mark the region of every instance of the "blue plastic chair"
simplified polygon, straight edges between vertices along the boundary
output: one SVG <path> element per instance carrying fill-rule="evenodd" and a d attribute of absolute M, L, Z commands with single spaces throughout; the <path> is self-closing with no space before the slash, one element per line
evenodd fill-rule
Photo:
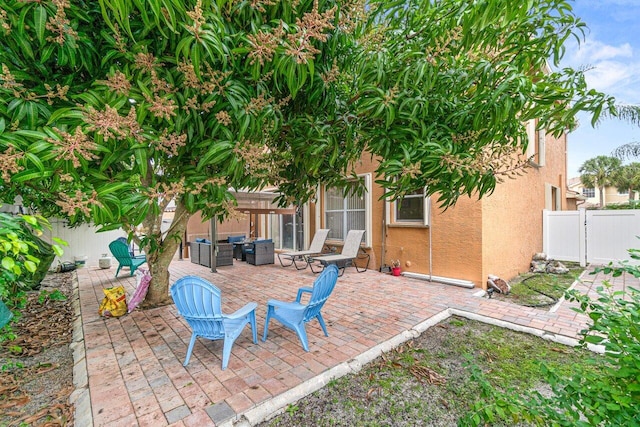
<path fill-rule="evenodd" d="M 197 336 L 212 340 L 224 339 L 223 347 L 222 370 L 227 367 L 233 343 L 243 330 L 245 325 L 250 323 L 252 331 L 254 344 L 257 344 L 257 333 L 255 311 L 258 303 L 252 302 L 247 304 L 229 316 L 221 312 L 221 293 L 218 288 L 206 280 L 196 276 L 186 276 L 177 280 L 174 285 L 169 289 L 178 311 L 185 319 L 193 331 L 183 366 L 187 366 L 191 356 Z"/>
<path fill-rule="evenodd" d="M 267 338 L 269 322 L 272 317 L 280 322 L 286 327 L 295 331 L 299 338 L 305 351 L 309 351 L 307 333 L 306 335 L 305 324 L 313 319 L 317 319 L 325 335 L 328 336 L 326 326 L 321 314 L 321 309 L 334 289 L 338 276 L 338 267 L 335 265 L 328 265 L 314 282 L 313 288 L 303 287 L 298 290 L 296 301 L 290 303 L 272 299 L 267 302 L 267 313 L 263 337 L 264 342 Z M 309 302 L 305 305 L 300 302 L 304 293 L 311 293 Z"/>
<path fill-rule="evenodd" d="M 114 240 L 109 245 L 109 249 L 118 262 L 119 264 L 115 276 L 117 277 L 121 268 L 126 266 L 130 268 L 130 276 L 133 276 L 135 271 L 138 267 L 146 262 L 146 255 L 131 256 L 129 246 L 120 240 Z"/>

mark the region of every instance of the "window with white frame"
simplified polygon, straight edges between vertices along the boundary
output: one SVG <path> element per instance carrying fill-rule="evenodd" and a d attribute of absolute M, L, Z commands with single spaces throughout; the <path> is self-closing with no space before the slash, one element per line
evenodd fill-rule
<path fill-rule="evenodd" d="M 595 196 L 595 188 L 582 188 L 582 195 L 588 198 L 594 198 Z"/>
<path fill-rule="evenodd" d="M 388 212 L 392 214 L 388 221 L 390 223 L 406 225 L 428 225 L 429 221 L 429 199 L 425 197 L 425 190 L 419 190 L 406 194 L 404 197 L 388 204 Z"/>
<path fill-rule="evenodd" d="M 622 196 L 628 196 L 629 194 L 629 189 L 622 189 L 618 188 L 617 191 L 617 195 Z"/>
<path fill-rule="evenodd" d="M 334 240 L 343 241 L 349 230 L 365 230 L 365 240 L 368 246 L 370 246 L 370 227 L 371 221 L 370 217 L 371 207 L 370 193 L 371 179 L 369 174 L 363 176 L 365 184 L 365 190 L 363 194 L 359 194 L 354 190 L 357 184 L 354 180 L 352 185 L 345 189 L 331 188 L 326 188 L 324 194 L 324 217 L 325 222 L 324 226 L 330 230 L 328 238 Z"/>
<path fill-rule="evenodd" d="M 538 119 L 533 120 L 529 120 L 526 125 L 528 138 L 528 144 L 526 154 L 532 165 L 539 167 L 545 166 L 545 151 L 546 133 L 544 128 L 538 129 Z"/>

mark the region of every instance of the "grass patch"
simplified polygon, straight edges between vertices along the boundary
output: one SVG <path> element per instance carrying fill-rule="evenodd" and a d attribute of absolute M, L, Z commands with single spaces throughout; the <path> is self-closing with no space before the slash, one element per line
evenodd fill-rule
<path fill-rule="evenodd" d="M 567 289 L 571 286 L 584 270 L 578 263 L 563 262 L 563 264 L 570 270 L 565 274 L 535 273 L 525 273 L 518 276 L 510 281 L 511 289 L 509 295 L 495 294 L 492 297 L 509 301 L 513 303 L 525 306 L 547 309 L 555 304 L 564 294 Z"/>
<path fill-rule="evenodd" d="M 576 364 L 589 366 L 589 360 L 596 360 L 597 367 L 600 357 L 583 349 L 568 347 L 532 336 L 461 318 L 453 317 L 428 330 L 419 337 L 382 356 L 366 366 L 360 372 L 331 381 L 328 386 L 296 402 L 296 413 L 284 413 L 260 425 L 265 426 L 335 425 L 340 426 L 411 426 L 420 425 L 449 426 L 456 425 L 461 416 L 476 402 L 480 393 L 479 385 L 471 379 L 466 363 L 472 363 L 480 367 L 488 381 L 499 390 L 517 389 L 523 391 L 548 388 L 542 381 L 542 363 L 562 374 L 568 374 Z"/>

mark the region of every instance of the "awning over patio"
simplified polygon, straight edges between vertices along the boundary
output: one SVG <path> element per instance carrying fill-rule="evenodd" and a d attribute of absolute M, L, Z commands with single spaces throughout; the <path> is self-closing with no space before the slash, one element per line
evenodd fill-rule
<path fill-rule="evenodd" d="M 273 201 L 279 194 L 276 192 L 267 191 L 257 192 L 232 191 L 238 203 L 238 211 L 248 214 L 295 214 L 296 208 L 292 206 L 285 208 L 280 207 Z"/>

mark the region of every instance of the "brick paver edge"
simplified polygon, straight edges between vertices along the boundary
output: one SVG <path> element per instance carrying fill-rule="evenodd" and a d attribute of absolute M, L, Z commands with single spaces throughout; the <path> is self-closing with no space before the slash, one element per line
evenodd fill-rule
<path fill-rule="evenodd" d="M 74 311 L 74 316 L 72 342 L 70 346 L 73 352 L 73 380 L 74 390 L 69 398 L 69 403 L 74 405 L 74 425 L 79 426 L 93 426 L 93 420 L 88 378 L 88 372 L 86 360 L 86 352 L 82 316 L 80 303 L 79 286 L 80 280 L 76 271 L 74 277 L 72 303 Z"/>

